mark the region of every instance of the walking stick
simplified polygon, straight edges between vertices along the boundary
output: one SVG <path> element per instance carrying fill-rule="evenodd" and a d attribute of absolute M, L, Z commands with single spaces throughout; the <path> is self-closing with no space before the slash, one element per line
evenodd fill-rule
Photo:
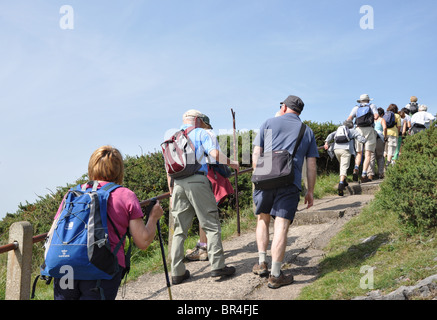
<path fill-rule="evenodd" d="M 238 175 L 236 171 L 235 178 L 235 196 L 236 202 L 237 222 L 237 228 L 238 236 L 240 236 L 240 217 L 239 210 L 238 189 Z M 234 161 L 238 161 L 237 152 L 236 130 L 235 113 L 231 107 L 231 112 L 233 119 L 233 141 L 234 157 Z"/>
<path fill-rule="evenodd" d="M 160 244 L 161 252 L 164 268 L 167 286 L 169 295 L 169 299 L 172 300 L 172 296 L 170 286 L 171 288 L 169 277 L 166 260 L 164 248 L 160 225 L 159 220 L 157 223 L 157 227 Z M 149 202 L 148 206 L 146 208 L 146 216 L 148 217 L 149 214 L 152 208 L 156 203 L 158 199 L 156 198 L 152 198 Z"/>

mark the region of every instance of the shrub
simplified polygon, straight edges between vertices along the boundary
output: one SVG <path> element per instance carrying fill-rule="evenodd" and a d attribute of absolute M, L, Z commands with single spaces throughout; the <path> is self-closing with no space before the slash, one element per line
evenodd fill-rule
<path fill-rule="evenodd" d="M 402 154 L 395 166 L 389 168 L 386 178 L 381 185 L 381 191 L 376 195 L 376 199 L 383 209 L 392 211 L 398 214 L 399 218 L 407 233 L 411 234 L 418 233 L 426 233 L 435 232 L 437 224 L 437 128 L 433 127 L 411 137 L 407 137 L 405 143 L 402 148 Z"/>

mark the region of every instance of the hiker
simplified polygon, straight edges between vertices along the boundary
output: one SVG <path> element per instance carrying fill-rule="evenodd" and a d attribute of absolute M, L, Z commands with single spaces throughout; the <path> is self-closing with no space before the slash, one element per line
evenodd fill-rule
<path fill-rule="evenodd" d="M 206 131 L 201 126 L 203 114 L 197 110 L 192 109 L 184 113 L 181 129 L 194 128 L 188 134 L 189 138 L 194 145 L 195 149 L 196 159 L 202 165 L 196 173 L 186 177 L 178 178 L 173 178 L 168 174 L 168 182 L 172 200 L 171 211 L 174 221 L 174 232 L 171 249 L 171 260 L 172 284 L 179 284 L 190 277 L 189 271 L 185 268 L 184 259 L 184 243 L 195 214 L 199 221 L 199 226 L 206 232 L 208 257 L 212 269 L 211 276 L 216 277 L 229 276 L 235 273 L 235 268 L 226 266 L 221 238 L 221 230 L 217 205 L 214 195 L 212 191 L 211 184 L 207 177 L 208 169 L 205 158 L 208 155 L 238 171 L 239 166 L 238 162 L 230 160 L 220 151 L 216 147 L 214 142 Z"/>
<path fill-rule="evenodd" d="M 369 178 L 371 179 L 375 178 L 382 179 L 384 178 L 385 170 L 385 160 L 384 155 L 385 149 L 385 145 L 387 138 L 387 129 L 386 122 L 384 118 L 385 112 L 383 108 L 378 108 L 378 116 L 376 121 L 375 119 L 375 126 L 374 128 L 377 134 L 375 152 L 372 154 L 369 167 Z M 377 164 L 378 169 L 378 173 L 376 176 L 375 163 Z"/>
<path fill-rule="evenodd" d="M 419 111 L 418 98 L 415 96 L 411 96 L 410 98 L 410 102 L 404 107 L 409 111 L 407 113 L 410 117 Z"/>
<path fill-rule="evenodd" d="M 386 121 L 387 129 L 387 141 L 385 147 L 385 152 L 387 161 L 386 163 L 386 167 L 395 163 L 396 162 L 392 159 L 395 154 L 397 147 L 398 141 L 399 131 L 401 127 L 401 118 L 398 112 L 398 108 L 396 104 L 390 104 L 384 117 Z M 388 120 L 388 116 L 391 112 L 394 116 L 394 123 L 390 124 Z"/>
<path fill-rule="evenodd" d="M 427 108 L 428 109 L 426 105 L 421 105 L 418 110 L 420 110 L 418 112 L 411 117 L 411 119 L 412 131 L 411 129 L 412 134 L 415 134 L 426 129 L 430 128 L 432 122 L 436 119 L 431 113 L 427 112 Z"/>
<path fill-rule="evenodd" d="M 230 169 L 226 166 L 219 163 L 210 157 L 206 158 L 208 166 L 208 174 L 207 176 L 211 183 L 215 199 L 218 206 L 225 201 L 226 197 L 234 193 L 234 190 L 231 183 L 228 178 L 231 174 Z M 208 260 L 207 247 L 207 239 L 206 234 L 199 225 L 199 239 L 194 249 L 187 249 L 185 257 L 186 259 L 192 261 L 203 261 Z M 209 117 L 203 114 L 203 117 L 199 117 L 201 120 L 201 128 L 205 129 L 210 136 L 217 150 L 221 150 L 216 136 L 210 123 Z"/>
<path fill-rule="evenodd" d="M 338 185 L 338 194 L 343 197 L 345 188 L 348 186 L 347 179 L 347 171 L 348 171 L 352 155 L 356 155 L 354 145 L 356 139 L 361 143 L 365 143 L 366 139 L 360 135 L 358 131 L 353 129 L 354 125 L 352 120 L 346 120 L 337 130 L 331 133 L 326 137 L 324 146 L 325 150 L 329 150 L 328 153 L 333 159 L 332 153 L 332 149 L 340 165 L 340 181 Z M 329 142 L 333 140 L 334 142 L 330 147 Z"/>
<path fill-rule="evenodd" d="M 116 232 L 111 224 L 108 220 L 108 235 L 112 251 L 119 241 L 119 235 L 125 234 L 128 228 L 135 244 L 139 249 L 146 250 L 152 242 L 155 236 L 157 223 L 163 214 L 163 210 L 159 202 L 155 204 L 151 211 L 147 224 L 145 225 L 143 219 L 143 214 L 138 200 L 134 192 L 124 187 L 119 187 L 111 192 L 108 201 L 107 214 L 118 231 Z M 121 185 L 123 181 L 124 171 L 124 164 L 121 154 L 117 149 L 110 146 L 101 146 L 91 155 L 88 166 L 88 176 L 90 180 L 98 181 L 98 189 L 111 182 Z M 94 290 L 97 286 L 97 280 L 74 280 L 73 288 L 65 288 L 65 286 L 59 278 L 54 278 L 54 300 L 101 300 L 101 295 L 98 290 Z M 100 286 L 103 290 L 104 296 L 106 300 L 115 300 L 125 267 L 124 242 L 117 254 L 118 262 L 120 267 L 119 272 L 115 274 L 113 278 L 109 280 L 101 280 Z M 63 208 L 62 202 L 54 219 L 60 214 Z"/>
<path fill-rule="evenodd" d="M 347 120 L 353 120 L 355 117 L 356 129 L 366 140 L 364 145 L 358 141 L 355 141 L 355 147 L 357 155 L 355 159 L 355 166 L 353 172 L 353 180 L 358 182 L 359 171 L 359 167 L 361 163 L 363 155 L 363 150 L 365 150 L 364 154 L 365 156 L 363 164 L 363 168 L 361 178 L 362 183 L 371 181 L 368 176 L 368 172 L 371 156 L 375 152 L 376 144 L 376 134 L 374 128 L 373 129 L 374 123 L 378 116 L 377 108 L 373 103 L 369 103 L 374 99 L 370 99 L 368 94 L 362 94 L 357 101 L 358 105 L 353 108 Z"/>
<path fill-rule="evenodd" d="M 393 161 L 394 159 L 395 161 L 399 158 L 400 152 L 404 137 L 407 135 L 411 127 L 411 118 L 408 114 L 407 115 L 408 111 L 406 108 L 402 108 L 398 113 L 401 118 L 401 126 L 399 131 L 397 148 L 393 157 Z"/>
<path fill-rule="evenodd" d="M 252 158 L 253 162 L 254 175 L 258 166 L 258 159 L 270 151 L 279 150 L 286 150 L 291 154 L 295 148 L 297 138 L 301 128 L 305 129 L 302 140 L 293 159 L 293 169 L 294 177 L 293 181 L 286 181 L 290 185 L 283 187 L 279 186 L 268 190 L 259 190 L 256 186 L 252 196 L 256 208 L 255 212 L 257 216 L 256 237 L 259 259 L 258 263 L 253 268 L 253 272 L 261 276 L 269 276 L 268 283 L 268 288 L 276 288 L 293 283 L 293 276 L 289 274 L 285 275 L 281 270 L 281 265 L 284 259 L 287 240 L 287 234 L 289 227 L 293 220 L 296 212 L 300 196 L 301 186 L 302 167 L 305 157 L 307 162 L 307 177 L 308 181 L 307 192 L 305 196 L 305 203 L 309 209 L 313 204 L 313 196 L 316 177 L 316 159 L 319 155 L 314 134 L 308 126 L 302 127 L 302 123 L 299 117 L 304 107 L 303 101 L 298 97 L 290 95 L 280 106 L 281 115 L 267 120 L 261 125 L 260 130 L 253 143 L 254 147 Z M 271 246 L 272 266 L 269 274 L 266 254 L 269 241 L 269 225 L 272 216 L 275 220 L 273 237 Z"/>

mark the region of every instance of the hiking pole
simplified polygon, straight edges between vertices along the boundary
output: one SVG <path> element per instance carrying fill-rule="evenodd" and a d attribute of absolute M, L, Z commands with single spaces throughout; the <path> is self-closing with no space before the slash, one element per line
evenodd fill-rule
<path fill-rule="evenodd" d="M 167 266 L 165 254 L 163 241 L 161 231 L 159 220 L 158 219 L 157 226 L 158 234 L 160 245 L 161 252 L 164 268 L 167 286 L 169 295 L 169 299 L 172 300 L 171 288 Z M 148 217 L 149 214 L 153 207 L 156 203 L 158 199 L 157 198 L 153 198 L 148 201 L 149 203 L 147 207 L 146 208 L 146 216 Z"/>
<path fill-rule="evenodd" d="M 238 190 L 238 175 L 236 171 L 235 178 L 235 196 L 236 202 L 237 222 L 237 231 L 239 237 L 240 235 L 240 218 L 239 209 Z M 237 147 L 236 134 L 236 130 L 235 113 L 231 107 L 231 112 L 233 119 L 233 139 L 234 157 L 234 161 L 238 161 L 237 154 Z"/>

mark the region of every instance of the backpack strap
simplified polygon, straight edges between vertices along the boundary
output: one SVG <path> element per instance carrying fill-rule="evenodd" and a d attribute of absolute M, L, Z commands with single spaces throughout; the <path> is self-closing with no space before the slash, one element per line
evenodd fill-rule
<path fill-rule="evenodd" d="M 302 123 L 298 137 L 296 143 L 294 150 L 292 154 L 292 158 L 294 158 L 298 148 L 300 144 L 304 134 L 306 130 L 306 125 L 303 123 Z"/>

